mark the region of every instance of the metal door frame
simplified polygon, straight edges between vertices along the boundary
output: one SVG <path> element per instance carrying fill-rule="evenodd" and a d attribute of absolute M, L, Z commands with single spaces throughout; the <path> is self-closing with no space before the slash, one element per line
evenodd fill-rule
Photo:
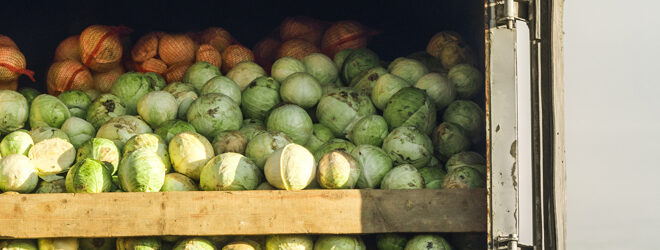
<path fill-rule="evenodd" d="M 487 155 L 489 176 L 487 180 L 488 196 L 488 248 L 525 249 L 565 249 L 565 236 L 566 208 L 563 106 L 564 101 L 563 76 L 563 0 L 485 0 L 485 44 L 487 141 L 488 147 Z M 519 19 L 526 21 L 530 27 L 532 112 L 532 166 L 517 166 L 517 113 L 516 30 L 514 24 Z M 532 167 L 533 201 L 533 246 L 518 246 L 518 207 L 518 167 Z"/>

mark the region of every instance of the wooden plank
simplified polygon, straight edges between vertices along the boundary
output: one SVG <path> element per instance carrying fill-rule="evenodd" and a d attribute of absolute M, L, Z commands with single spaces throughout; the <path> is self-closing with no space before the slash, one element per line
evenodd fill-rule
<path fill-rule="evenodd" d="M 273 191 L 206 192 L 132 193 L 70 194 L 10 194 L 0 195 L 0 225 L 0 237 L 9 238 L 85 237 L 111 237 L 165 235 L 253 235 L 276 234 L 350 234 L 400 232 L 484 232 L 486 228 L 486 191 L 482 189 L 468 190 L 329 190 Z"/>

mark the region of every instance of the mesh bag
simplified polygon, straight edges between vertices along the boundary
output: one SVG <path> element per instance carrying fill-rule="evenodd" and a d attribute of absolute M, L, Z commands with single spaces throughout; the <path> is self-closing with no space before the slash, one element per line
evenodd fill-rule
<path fill-rule="evenodd" d="M 190 63 L 179 63 L 181 64 L 176 64 L 169 67 L 163 75 L 167 83 L 175 82 L 183 80 L 183 76 L 187 70 L 192 64 Z"/>
<path fill-rule="evenodd" d="M 202 44 L 198 49 L 196 53 L 196 60 L 197 62 L 204 61 L 202 62 L 207 62 L 221 69 L 222 61 L 221 53 L 212 46 L 208 44 Z"/>
<path fill-rule="evenodd" d="M 32 81 L 35 81 L 33 76 L 34 72 L 26 69 L 26 60 L 23 54 L 17 49 L 13 47 L 0 47 L 0 81 L 5 82 L 10 82 L 18 79 L 21 74 L 28 76 Z"/>
<path fill-rule="evenodd" d="M 122 26 L 114 26 L 92 25 L 85 29 L 80 36 L 80 45 L 83 64 L 93 70 L 99 72 L 106 72 L 116 67 L 121 61 L 123 51 L 121 41 L 119 36 L 130 33 L 131 30 Z"/>
<path fill-rule="evenodd" d="M 1 35 L 0 33 L 0 47 L 11 47 L 17 49 L 19 49 L 15 42 L 10 38 L 7 36 Z"/>
<path fill-rule="evenodd" d="M 319 46 L 324 31 L 323 24 L 318 20 L 312 18 L 301 16 L 295 17 L 289 17 L 283 20 L 283 21 L 279 27 L 279 31 L 281 40 L 285 41 L 293 39 L 299 39 L 304 40 L 313 44 L 316 46 Z"/>
<path fill-rule="evenodd" d="M 158 54 L 161 60 L 170 66 L 181 63 L 189 63 L 193 62 L 195 57 L 196 47 L 195 43 L 192 38 L 187 35 L 183 34 L 165 34 L 160 40 L 158 44 Z"/>
<path fill-rule="evenodd" d="M 313 44 L 307 41 L 300 39 L 294 39 L 283 42 L 277 52 L 277 58 L 286 57 L 292 57 L 301 60 L 306 56 L 312 53 L 320 52 L 320 50 Z"/>
<path fill-rule="evenodd" d="M 200 39 L 202 44 L 208 44 L 212 46 L 217 50 L 222 53 L 227 47 L 237 42 L 235 40 L 232 36 L 228 31 L 222 28 L 216 27 L 211 27 L 202 32 Z"/>
<path fill-rule="evenodd" d="M 362 25 L 358 22 L 354 21 L 339 21 L 330 26 L 325 32 L 322 39 L 321 50 L 332 59 L 337 52 L 346 49 L 354 49 L 366 47 L 368 38 L 376 34 L 378 32 L 369 31 Z"/>
<path fill-rule="evenodd" d="M 131 58 L 136 62 L 143 62 L 150 58 L 156 57 L 158 53 L 159 39 L 165 34 L 161 32 L 151 32 L 141 37 L 136 43 L 133 47 L 131 51 Z"/>
<path fill-rule="evenodd" d="M 71 36 L 62 41 L 57 47 L 55 51 L 54 62 L 61 61 L 68 59 L 76 60 L 77 61 L 81 61 L 81 53 L 79 35 Z"/>
<path fill-rule="evenodd" d="M 254 61 L 254 55 L 251 50 L 239 44 L 234 44 L 236 45 L 231 45 L 226 48 L 222 53 L 222 68 L 225 73 L 235 66 L 239 63 L 245 61 Z"/>
<path fill-rule="evenodd" d="M 93 74 L 93 80 L 95 89 L 102 93 L 108 93 L 116 80 L 118 78 L 126 71 L 121 67 L 117 67 L 107 72 Z"/>
<path fill-rule="evenodd" d="M 253 49 L 255 60 L 255 62 L 264 68 L 268 73 L 272 65 L 277 58 L 277 53 L 278 49 L 281 45 L 281 42 L 279 40 L 272 38 L 266 38 L 256 43 Z"/>
<path fill-rule="evenodd" d="M 78 61 L 69 59 L 62 61 L 53 63 L 48 71 L 47 80 L 47 89 L 49 94 L 57 96 L 62 92 L 73 89 L 87 90 L 93 88 L 94 86 L 92 75 L 88 69 Z"/>
<path fill-rule="evenodd" d="M 163 74 L 167 70 L 168 66 L 161 60 L 154 58 L 149 58 L 136 67 L 137 71 L 144 73 L 147 72 L 154 72 L 159 74 Z"/>
<path fill-rule="evenodd" d="M 430 40 L 426 48 L 426 52 L 431 55 L 437 58 L 440 58 L 443 48 L 449 43 L 463 41 L 459 34 L 452 31 L 446 31 L 436 33 Z"/>

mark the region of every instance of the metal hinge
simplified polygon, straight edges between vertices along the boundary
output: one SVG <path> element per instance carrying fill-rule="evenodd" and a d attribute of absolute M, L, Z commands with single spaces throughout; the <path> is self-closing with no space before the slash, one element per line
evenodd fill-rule
<path fill-rule="evenodd" d="M 529 12 L 530 2 L 535 0 L 490 0 L 489 3 L 489 8 L 491 8 L 492 20 L 492 24 L 499 26 L 505 26 L 510 29 L 514 29 L 516 20 L 520 20 L 525 22 L 529 22 Z"/>
<path fill-rule="evenodd" d="M 518 243 L 519 239 L 517 234 L 511 234 L 507 236 L 499 236 L 498 235 L 496 244 L 495 249 L 508 250 L 519 250 L 517 249 L 526 250 L 532 250 L 535 248 L 532 246 L 521 244 Z"/>

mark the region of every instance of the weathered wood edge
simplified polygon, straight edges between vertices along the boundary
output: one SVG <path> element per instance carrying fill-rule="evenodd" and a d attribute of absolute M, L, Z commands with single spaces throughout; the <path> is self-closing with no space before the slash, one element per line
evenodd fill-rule
<path fill-rule="evenodd" d="M 458 190 L 428 190 L 326 190 L 278 191 L 197 192 L 141 193 L 61 194 L 30 194 L 0 195 L 0 238 L 99 237 L 115 237 L 169 235 L 254 235 L 277 234 L 361 234 L 397 232 L 486 232 L 486 189 Z"/>

